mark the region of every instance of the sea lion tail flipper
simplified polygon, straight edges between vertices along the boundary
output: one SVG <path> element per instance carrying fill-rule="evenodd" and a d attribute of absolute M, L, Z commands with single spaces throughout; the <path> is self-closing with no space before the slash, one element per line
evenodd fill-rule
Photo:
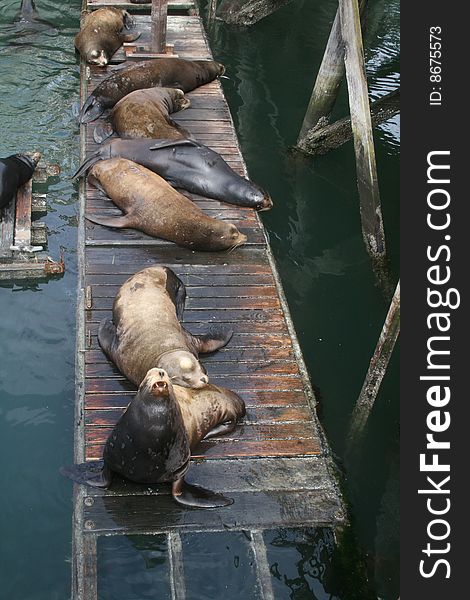
<path fill-rule="evenodd" d="M 101 159 L 100 153 L 99 151 L 90 155 L 81 165 L 71 179 L 75 179 L 80 177 L 86 173 L 93 165 Z"/>
<path fill-rule="evenodd" d="M 188 344 L 192 347 L 199 353 L 211 353 L 225 346 L 230 340 L 233 334 L 233 330 L 225 326 L 217 325 L 212 325 L 207 333 L 199 335 L 192 334 L 184 329 Z"/>
<path fill-rule="evenodd" d="M 111 319 L 103 319 L 100 324 L 98 332 L 98 340 L 100 345 L 103 350 L 108 356 L 112 356 L 112 349 L 116 339 L 117 332 L 116 327 Z"/>
<path fill-rule="evenodd" d="M 105 108 L 100 100 L 98 100 L 92 93 L 84 103 L 80 112 L 79 118 L 80 117 L 79 121 L 82 125 L 93 121 L 97 119 L 103 113 Z"/>
<path fill-rule="evenodd" d="M 93 215 L 87 215 L 86 219 L 94 223 L 104 226 L 114 228 L 126 228 L 133 227 L 128 215 L 124 215 L 117 217 L 101 217 Z"/>
<path fill-rule="evenodd" d="M 180 139 L 176 140 L 163 139 L 159 140 L 153 140 L 153 145 L 148 150 L 157 150 L 162 148 L 175 146 L 182 145 L 187 145 L 200 146 L 199 143 L 192 139 Z"/>
<path fill-rule="evenodd" d="M 209 439 L 221 435 L 225 435 L 231 432 L 236 428 L 237 422 L 236 420 L 228 420 L 217 425 L 206 434 L 203 439 Z"/>
<path fill-rule="evenodd" d="M 97 125 L 94 130 L 93 135 L 94 141 L 98 144 L 100 144 L 107 139 L 111 137 L 114 133 L 114 128 L 110 122 L 107 122 L 101 125 Z"/>
<path fill-rule="evenodd" d="M 189 484 L 182 478 L 172 483 L 172 496 L 177 503 L 186 507 L 201 508 L 217 508 L 231 505 L 233 500 L 224 496 L 201 487 Z"/>
<path fill-rule="evenodd" d="M 60 473 L 64 476 L 79 484 L 102 488 L 108 488 L 112 481 L 112 471 L 104 464 L 103 460 L 97 460 L 70 466 L 60 467 Z"/>

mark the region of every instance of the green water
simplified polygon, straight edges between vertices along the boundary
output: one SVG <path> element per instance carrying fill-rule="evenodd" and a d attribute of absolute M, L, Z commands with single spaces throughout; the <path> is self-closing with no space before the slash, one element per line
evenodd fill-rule
<path fill-rule="evenodd" d="M 359 456 L 346 456 L 344 442 L 350 416 L 387 310 L 387 300 L 377 286 L 361 238 L 352 143 L 320 159 L 300 159 L 289 151 L 297 136 L 336 7 L 333 0 L 296 0 L 251 29 L 239 29 L 217 24 L 208 31 L 214 56 L 226 64 L 228 78 L 223 81 L 251 178 L 270 190 L 276 208 L 263 214 L 310 375 L 318 391 L 322 420 L 342 476 L 342 485 L 349 504 L 352 525 L 337 548 L 328 530 L 268 532 L 265 536 L 276 598 L 294 600 L 376 598 L 398 598 L 398 347 L 373 410 Z M 0 490 L 0 598 L 7 600 L 63 600 L 70 597 L 71 515 L 71 486 L 57 474 L 59 466 L 72 461 L 73 432 L 77 189 L 68 179 L 78 162 L 78 130 L 70 108 L 78 99 L 78 64 L 72 48 L 82 1 L 37 0 L 40 16 L 53 24 L 56 30 L 22 31 L 12 25 L 20 0 L 3 0 L 0 7 L 0 157 L 22 150 L 41 150 L 48 161 L 60 164 L 63 174 L 38 190 L 48 193 L 49 253 L 55 258 L 64 246 L 67 272 L 62 279 L 46 283 L 0 288 Z M 188 599 L 255 598 L 252 555 L 243 534 L 183 538 Z M 100 600 L 168 598 L 167 560 L 162 539 L 123 538 L 100 541 Z M 396 87 L 399 77 L 399 6 L 397 0 L 373 1 L 366 42 L 371 93 L 374 98 Z M 397 118 L 376 130 L 375 139 L 386 234 L 393 282 L 398 278 L 399 214 L 398 210 L 399 122 Z M 343 88 L 335 113 L 340 117 L 347 112 L 347 97 Z"/>

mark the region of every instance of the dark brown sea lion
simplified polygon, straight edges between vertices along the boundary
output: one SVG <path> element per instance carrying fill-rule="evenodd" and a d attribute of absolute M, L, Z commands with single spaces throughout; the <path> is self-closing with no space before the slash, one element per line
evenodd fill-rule
<path fill-rule="evenodd" d="M 273 204 L 269 194 L 257 185 L 239 175 L 215 152 L 206 146 L 192 140 L 147 140 L 143 139 L 127 140 L 116 139 L 104 145 L 96 152 L 88 157 L 73 177 L 80 177 L 98 161 L 118 157 L 126 158 L 147 168 L 161 176 L 174 187 L 183 189 L 195 194 L 242 206 L 251 207 L 258 210 L 269 210 Z"/>
<path fill-rule="evenodd" d="M 213 326 L 209 334 L 196 336 L 186 331 L 180 322 L 182 318 L 186 293 L 185 286 L 169 267 L 152 266 L 140 271 L 128 279 L 121 287 L 115 299 L 113 307 L 113 320 L 104 320 L 100 326 L 98 336 L 99 342 L 103 350 L 125 376 L 137 386 L 141 383 L 149 369 L 156 367 L 165 369 L 173 383 L 184 387 L 199 388 L 204 387 L 208 382 L 206 371 L 197 358 L 199 353 L 213 352 L 227 344 L 232 335 L 232 331 L 222 327 Z"/>
<path fill-rule="evenodd" d="M 38 163 L 41 157 L 40 153 L 34 153 L 30 154 L 15 154 L 0 160 L 0 211 L 16 198 L 17 189 L 31 179 Z"/>
<path fill-rule="evenodd" d="M 90 64 L 101 66 L 106 66 L 111 58 L 123 43 L 133 41 L 139 37 L 140 33 L 135 31 L 135 26 L 134 21 L 127 11 L 121 9 L 110 7 L 105 7 L 84 15 L 82 20 L 80 32 L 75 36 L 75 46 L 82 57 Z"/>
<path fill-rule="evenodd" d="M 148 484 L 171 482 L 173 499 L 184 506 L 208 508 L 231 505 L 231 500 L 200 487 L 187 484 L 183 478 L 189 467 L 190 451 L 201 439 L 230 431 L 235 427 L 237 419 L 244 415 L 245 410 L 243 401 L 235 393 L 208 385 L 206 390 L 185 390 L 173 386 L 165 370 L 153 368 L 147 373 L 136 394 L 106 441 L 102 461 L 95 461 L 61 469 L 62 474 L 79 483 L 105 488 L 111 485 L 114 473 L 134 482 Z M 182 390 L 183 394 L 180 402 L 179 394 Z"/>
<path fill-rule="evenodd" d="M 115 133 L 122 138 L 185 139 L 191 137 L 191 133 L 179 125 L 168 116 L 172 113 L 183 110 L 190 106 L 190 102 L 181 89 L 156 87 L 132 92 L 119 101 L 111 111 L 107 123 L 103 126 L 97 126 L 94 131 L 95 142 L 100 143 Z"/>
<path fill-rule="evenodd" d="M 80 123 L 88 123 L 98 118 L 106 109 L 111 108 L 126 95 L 138 89 L 152 88 L 156 86 L 167 87 L 173 87 L 181 89 L 186 93 L 213 80 L 224 73 L 225 69 L 223 65 L 217 62 L 208 60 L 201 60 L 193 61 L 175 58 L 158 58 L 136 64 L 124 69 L 118 70 L 99 84 L 83 104 L 80 114 Z"/>
<path fill-rule="evenodd" d="M 151 236 L 175 242 L 181 246 L 207 251 L 216 251 L 234 248 L 244 244 L 247 239 L 245 235 L 239 232 L 235 225 L 207 216 L 190 200 L 175 190 L 162 178 L 144 167 L 126 159 L 117 158 L 98 162 L 90 171 L 89 182 L 106 193 L 125 214 L 119 217 L 86 216 L 91 221 L 105 226 L 121 228 L 135 228 Z"/>

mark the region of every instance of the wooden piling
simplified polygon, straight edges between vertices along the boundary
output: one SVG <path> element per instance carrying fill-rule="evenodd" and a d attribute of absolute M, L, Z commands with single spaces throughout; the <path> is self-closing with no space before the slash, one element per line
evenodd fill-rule
<path fill-rule="evenodd" d="M 281 8 L 293 0 L 226 0 L 220 7 L 217 14 L 218 18 L 229 24 L 250 26 Z"/>
<path fill-rule="evenodd" d="M 373 406 L 389 363 L 400 329 L 400 281 L 397 286 L 388 311 L 376 348 L 372 357 L 366 377 L 352 415 L 348 439 L 349 446 L 356 443 L 360 439 L 366 423 Z"/>
<path fill-rule="evenodd" d="M 167 21 L 168 5 L 168 0 L 152 0 L 151 21 L 151 42 L 150 49 L 153 53 L 162 54 L 165 52 L 166 46 Z"/>
<path fill-rule="evenodd" d="M 372 126 L 365 69 L 360 14 L 358 0 L 339 0 L 339 8 L 342 34 L 345 50 L 345 62 L 351 120 L 355 148 L 357 177 L 360 200 L 360 208 L 363 236 L 369 254 L 373 257 L 379 259 L 385 257 L 385 240 L 381 210 Z"/>
<path fill-rule="evenodd" d="M 335 104 L 340 85 L 345 73 L 344 56 L 344 46 L 341 29 L 340 15 L 338 8 L 333 24 L 322 61 L 318 73 L 309 103 L 299 134 L 297 142 L 299 148 L 303 151 L 305 138 L 309 131 L 317 126 L 326 126 L 329 122 L 329 117 Z M 366 5 L 366 0 L 360 0 L 360 10 L 362 15 Z"/>
<path fill-rule="evenodd" d="M 311 155 L 323 155 L 349 141 L 353 136 L 351 120 L 348 116 L 333 123 L 323 127 L 319 125 L 313 129 L 309 130 L 306 135 L 299 144 L 298 148 L 304 152 Z M 400 91 L 397 89 L 373 102 L 370 106 L 372 126 L 375 127 L 388 120 L 400 112 Z"/>

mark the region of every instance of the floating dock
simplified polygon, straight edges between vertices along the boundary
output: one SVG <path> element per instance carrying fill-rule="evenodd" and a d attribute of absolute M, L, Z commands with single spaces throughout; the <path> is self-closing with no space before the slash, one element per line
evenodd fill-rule
<path fill-rule="evenodd" d="M 62 276 L 65 268 L 63 258 L 58 262 L 49 257 L 45 251 L 47 244 L 47 229 L 45 223 L 37 220 L 47 214 L 47 199 L 45 194 L 33 193 L 33 182 L 44 183 L 51 176 L 59 174 L 60 168 L 56 165 L 49 165 L 40 161 L 31 179 L 19 188 L 15 199 L 5 208 L 0 216 L 0 283 L 9 283 L 21 280 L 41 280 L 54 276 Z"/>
<path fill-rule="evenodd" d="M 120 211 L 103 194 L 82 180 L 80 185 L 78 322 L 77 331 L 75 462 L 100 458 L 107 437 L 137 389 L 106 359 L 97 342 L 98 322 L 110 317 L 115 293 L 130 275 L 152 264 L 170 266 L 188 287 L 184 324 L 193 333 L 203 332 L 212 322 L 228 324 L 235 332 L 228 346 L 210 356 L 201 356 L 212 383 L 232 389 L 244 398 L 247 408 L 246 418 L 231 434 L 201 442 L 194 453 L 187 480 L 234 498 L 234 504 L 218 510 L 183 509 L 172 500 L 169 486 L 146 486 L 117 480 L 110 491 L 74 486 L 73 599 L 97 600 L 97 545 L 102 535 L 166 535 L 172 599 L 185 600 L 182 540 L 187 533 L 245 531 L 252 545 L 260 598 L 273 598 L 262 530 L 284 527 L 336 526 L 345 521 L 344 509 L 333 474 L 332 461 L 315 413 L 315 400 L 272 255 L 261 220 L 254 210 L 194 196 L 195 204 L 212 216 L 232 222 L 249 237 L 247 244 L 230 253 L 194 252 L 132 230 L 113 230 L 86 221 L 86 214 L 120 215 Z M 228 107 L 219 80 L 190 92 L 191 108 L 171 115 L 199 140 L 221 154 L 231 167 L 243 175 L 247 174 Z M 212 58 L 201 20 L 197 15 L 168 15 L 167 40 L 181 59 Z M 81 64 L 81 102 L 116 66 L 101 69 Z M 100 120 L 81 127 L 81 160 L 97 149 L 91 133 Z M 150 40 L 150 16 L 136 15 L 138 29 L 142 31 L 139 46 Z M 130 60 L 121 49 L 116 56 L 116 61 Z M 100 7 L 109 3 L 90 1 L 88 7 Z"/>

